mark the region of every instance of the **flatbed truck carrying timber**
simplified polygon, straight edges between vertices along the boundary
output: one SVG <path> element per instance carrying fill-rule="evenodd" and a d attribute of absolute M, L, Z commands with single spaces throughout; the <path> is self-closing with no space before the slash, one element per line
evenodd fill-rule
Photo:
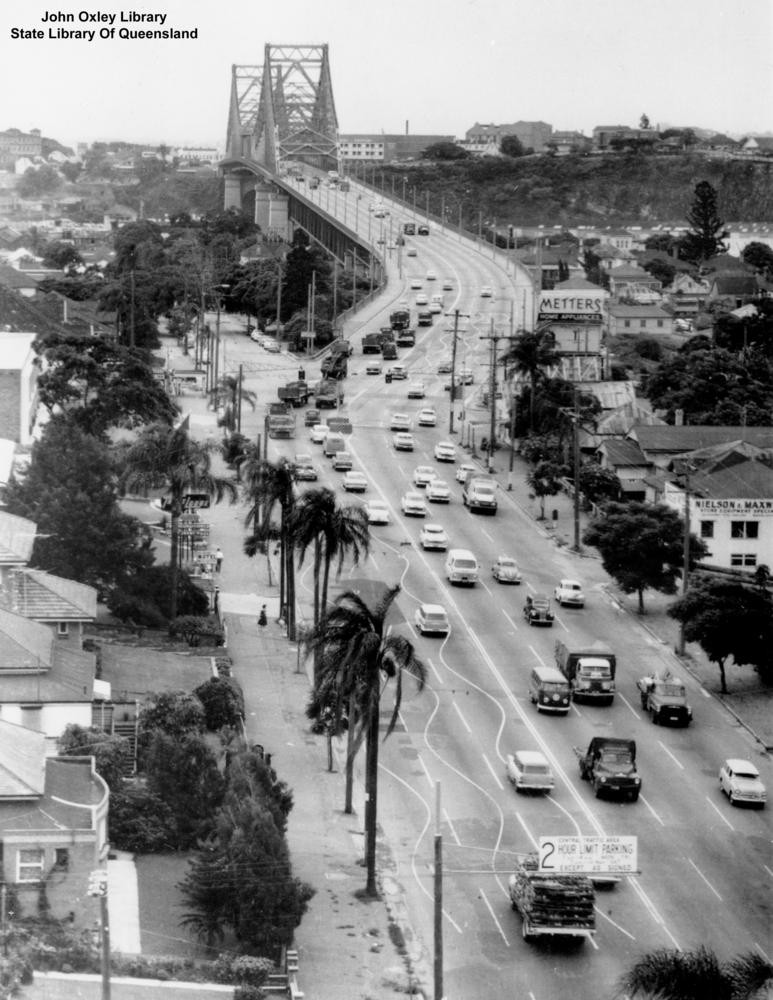
<path fill-rule="evenodd" d="M 585 875 L 543 873 L 539 871 L 538 862 L 536 855 L 530 855 L 517 863 L 515 871 L 509 880 L 509 892 L 512 906 L 522 917 L 522 932 L 524 940 L 532 941 L 541 936 L 565 936 L 583 938 L 592 937 L 595 933 L 595 896 L 592 881 Z"/>

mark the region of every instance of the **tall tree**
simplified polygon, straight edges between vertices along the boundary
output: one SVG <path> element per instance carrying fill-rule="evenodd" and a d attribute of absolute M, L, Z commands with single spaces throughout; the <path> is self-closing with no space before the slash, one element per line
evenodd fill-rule
<path fill-rule="evenodd" d="M 234 503 L 238 490 L 233 480 L 215 475 L 211 468 L 211 456 L 217 445 L 199 442 L 190 436 L 188 417 L 177 426 L 173 428 L 160 424 L 154 424 L 145 429 L 124 456 L 121 483 L 124 490 L 146 494 L 151 490 L 167 489 L 169 498 L 172 588 L 171 601 L 171 619 L 177 616 L 177 594 L 179 559 L 180 517 L 183 512 L 186 493 L 205 493 L 219 504 L 226 495 Z"/>
<path fill-rule="evenodd" d="M 694 188 L 694 199 L 686 217 L 691 229 L 680 239 L 680 257 L 699 266 L 715 255 L 726 252 L 727 246 L 725 241 L 730 232 L 724 228 L 724 221 L 719 217 L 717 203 L 717 192 L 708 181 L 702 181 Z"/>
<path fill-rule="evenodd" d="M 767 244 L 757 241 L 752 241 L 744 247 L 741 255 L 743 260 L 761 274 L 769 279 L 773 276 L 773 249 Z"/>
<path fill-rule="evenodd" d="M 218 423 L 228 431 L 235 431 L 239 418 L 242 403 L 248 403 L 254 412 L 257 399 L 257 394 L 253 391 L 244 387 L 243 381 L 240 377 L 228 374 L 223 374 L 212 391 L 213 404 L 216 409 L 223 405 L 224 412 Z"/>
<path fill-rule="evenodd" d="M 365 859 L 367 872 L 366 893 L 377 896 L 376 853 L 379 731 L 382 688 L 390 679 L 395 683 L 394 705 L 384 738 L 393 732 L 401 706 L 403 673 L 414 677 L 420 692 L 425 685 L 426 669 L 409 640 L 387 630 L 386 619 L 400 588 L 395 585 L 371 609 L 356 593 L 349 591 L 341 595 L 307 640 L 306 647 L 312 652 L 319 647 L 321 653 L 320 668 L 308 710 L 310 717 L 315 718 L 331 705 L 340 718 L 352 699 L 357 709 L 353 723 L 357 730 L 357 746 L 363 737 L 366 743 L 365 812 Z"/>
<path fill-rule="evenodd" d="M 539 499 L 540 503 L 540 519 L 545 520 L 545 503 L 546 497 L 558 494 L 562 488 L 561 476 L 563 471 L 561 466 L 551 461 L 541 461 L 528 473 L 528 484 L 530 488 Z"/>
<path fill-rule="evenodd" d="M 685 640 L 699 644 L 709 659 L 717 664 L 720 674 L 722 693 L 727 693 L 725 663 L 730 656 L 737 666 L 752 664 L 766 680 L 773 676 L 773 603 L 766 589 L 755 588 L 730 580 L 710 580 L 696 573 L 686 593 L 669 608 L 668 613 L 683 624 Z"/>
<path fill-rule="evenodd" d="M 754 950 L 744 953 L 723 962 L 708 947 L 702 946 L 692 951 L 661 949 L 642 955 L 622 977 L 619 991 L 633 997 L 656 998 L 662 1000 L 757 1000 L 773 979 L 773 965 Z"/>
<path fill-rule="evenodd" d="M 617 582 L 625 593 L 638 593 L 639 614 L 645 613 L 643 594 L 645 589 L 651 588 L 672 595 L 676 589 L 676 581 L 683 569 L 683 521 L 674 510 L 664 504 L 653 505 L 636 502 L 621 503 L 611 502 L 605 507 L 602 515 L 591 522 L 582 537 L 585 544 L 595 546 L 601 554 L 604 568 Z M 702 540 L 691 534 L 689 549 L 691 564 L 705 555 L 707 550 Z"/>
<path fill-rule="evenodd" d="M 530 390 L 529 425 L 530 431 L 534 426 L 534 400 L 537 382 L 545 377 L 547 369 L 556 364 L 558 357 L 555 344 L 555 339 L 550 329 L 538 329 L 534 331 L 522 333 L 503 354 L 500 359 L 506 370 L 512 366 L 517 374 L 528 377 Z"/>
<path fill-rule="evenodd" d="M 293 238 L 292 249 L 286 254 L 282 286 L 281 321 L 287 320 L 296 312 L 306 310 L 313 275 L 315 294 L 319 296 L 327 295 L 331 288 L 331 268 L 327 257 L 319 247 L 312 245 L 308 236 L 303 230 L 297 229 Z"/>

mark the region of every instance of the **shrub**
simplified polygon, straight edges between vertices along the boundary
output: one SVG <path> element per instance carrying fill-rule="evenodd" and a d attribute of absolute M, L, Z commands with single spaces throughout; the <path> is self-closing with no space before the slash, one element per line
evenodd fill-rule
<path fill-rule="evenodd" d="M 147 627 L 161 627 L 169 621 L 171 610 L 171 571 L 168 565 L 150 567 L 135 575 L 125 577 L 108 599 L 108 608 L 115 615 L 125 621 L 131 620 Z M 192 581 L 189 575 L 183 571 L 178 571 L 178 596 L 177 611 L 179 615 L 206 615 L 209 610 L 208 598 Z"/>
<path fill-rule="evenodd" d="M 119 792 L 112 792 L 110 799 L 109 828 L 111 841 L 118 849 L 135 853 L 156 853 L 169 850 L 175 841 L 175 820 L 171 809 L 161 798 L 141 785 L 128 786 Z"/>
<path fill-rule="evenodd" d="M 244 700 L 242 694 L 231 681 L 223 678 L 211 678 L 196 689 L 194 693 L 198 697 L 204 708 L 206 728 L 211 731 L 216 731 L 226 727 L 236 727 L 244 715 Z"/>
<path fill-rule="evenodd" d="M 202 645 L 207 646 L 220 646 L 224 644 L 224 631 L 218 623 L 206 617 L 190 615 L 182 615 L 174 619 L 169 626 L 169 635 L 173 638 L 182 637 L 190 646 L 197 647 Z"/>

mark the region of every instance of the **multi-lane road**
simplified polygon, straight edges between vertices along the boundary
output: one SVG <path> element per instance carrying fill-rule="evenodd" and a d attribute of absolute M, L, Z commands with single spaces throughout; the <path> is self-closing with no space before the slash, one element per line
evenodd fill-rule
<path fill-rule="evenodd" d="M 360 331 L 377 330 L 400 299 L 415 300 L 409 280 L 420 277 L 428 294 L 450 277 L 454 286 L 432 328 L 418 330 L 416 347 L 399 352 L 411 378 L 425 381 L 426 399 L 408 401 L 407 384 L 366 375 L 358 334 L 346 387 L 346 407 L 355 428 L 348 447 L 369 483 L 365 496 L 383 499 L 391 509 L 391 524 L 372 528 L 372 550 L 366 565 L 351 572 L 402 586 L 394 627 L 410 635 L 428 668 L 428 685 L 420 696 L 408 687 L 397 732 L 382 747 L 379 806 L 384 858 L 407 894 L 412 925 L 431 967 L 433 906 L 432 890 L 435 784 L 440 781 L 444 854 L 444 911 L 445 991 L 448 996 L 516 995 L 541 1000 L 592 1000 L 612 993 L 621 973 L 643 950 L 708 944 L 724 957 L 753 948 L 773 959 L 770 918 L 773 869 L 769 812 L 731 808 L 718 789 L 717 768 L 725 756 L 753 757 L 770 789 L 773 773 L 746 733 L 684 673 L 695 722 L 687 729 L 656 728 L 640 710 L 635 679 L 659 666 L 679 670 L 671 654 L 608 596 L 600 563 L 556 548 L 506 490 L 500 490 L 497 516 L 471 515 L 463 505 L 453 466 L 434 462 L 433 445 L 448 437 L 449 394 L 436 368 L 451 356 L 451 311 L 466 314 L 456 360 L 476 375 L 467 403 L 471 404 L 489 368 L 488 343 L 479 339 L 494 325 L 505 328 L 512 310 L 531 310 L 532 293 L 527 276 L 434 225 L 430 237 L 410 237 L 390 254 L 388 293 Z M 506 891 L 514 856 L 535 849 L 540 835 L 637 835 L 640 872 L 597 894 L 597 935 L 582 947 L 525 943 Z M 618 692 L 611 708 L 575 704 L 566 718 L 538 715 L 526 695 L 530 667 L 551 662 L 556 638 L 587 644 L 602 638 L 618 655 Z M 428 519 L 443 524 L 454 546 L 473 550 L 481 566 L 481 581 L 473 588 L 451 587 L 444 577 L 442 552 L 423 552 L 418 542 L 422 521 L 403 517 L 399 502 L 419 464 L 434 466 L 451 487 L 450 505 L 431 505 Z M 585 747 L 594 734 L 635 738 L 643 793 L 636 804 L 597 800 L 579 774 L 573 746 Z M 531 629 L 520 614 L 526 593 L 551 590 L 563 576 L 581 579 L 588 599 L 584 609 L 558 609 L 551 629 Z M 539 749 L 548 757 L 557 779 L 554 793 L 545 797 L 518 796 L 505 779 L 505 756 L 516 749 Z M 438 427 L 414 428 L 415 452 L 395 452 L 388 418 L 397 411 L 415 415 L 424 405 L 436 408 Z M 413 629 L 414 610 L 422 601 L 442 604 L 449 613 L 452 633 L 445 639 L 422 638 Z M 272 442 L 271 456 L 312 451 L 323 483 L 341 492 L 341 479 L 300 425 L 295 442 Z M 491 563 L 502 553 L 515 556 L 524 575 L 521 586 L 499 585 L 490 574 Z M 372 196 L 354 186 L 348 196 L 337 195 L 338 209 L 360 196 L 359 222 L 373 229 Z M 310 580 L 301 573 L 298 592 L 310 599 Z M 393 242 L 402 217 L 393 205 L 391 219 Z M 493 298 L 479 297 L 484 284 L 493 287 Z"/>

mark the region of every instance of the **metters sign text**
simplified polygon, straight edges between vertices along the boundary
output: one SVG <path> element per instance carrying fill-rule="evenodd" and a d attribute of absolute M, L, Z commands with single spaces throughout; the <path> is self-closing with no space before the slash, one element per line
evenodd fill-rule
<path fill-rule="evenodd" d="M 590 294 L 579 292 L 554 292 L 541 292 L 538 307 L 538 321 L 592 322 L 601 323 L 604 299 L 602 295 Z"/>

